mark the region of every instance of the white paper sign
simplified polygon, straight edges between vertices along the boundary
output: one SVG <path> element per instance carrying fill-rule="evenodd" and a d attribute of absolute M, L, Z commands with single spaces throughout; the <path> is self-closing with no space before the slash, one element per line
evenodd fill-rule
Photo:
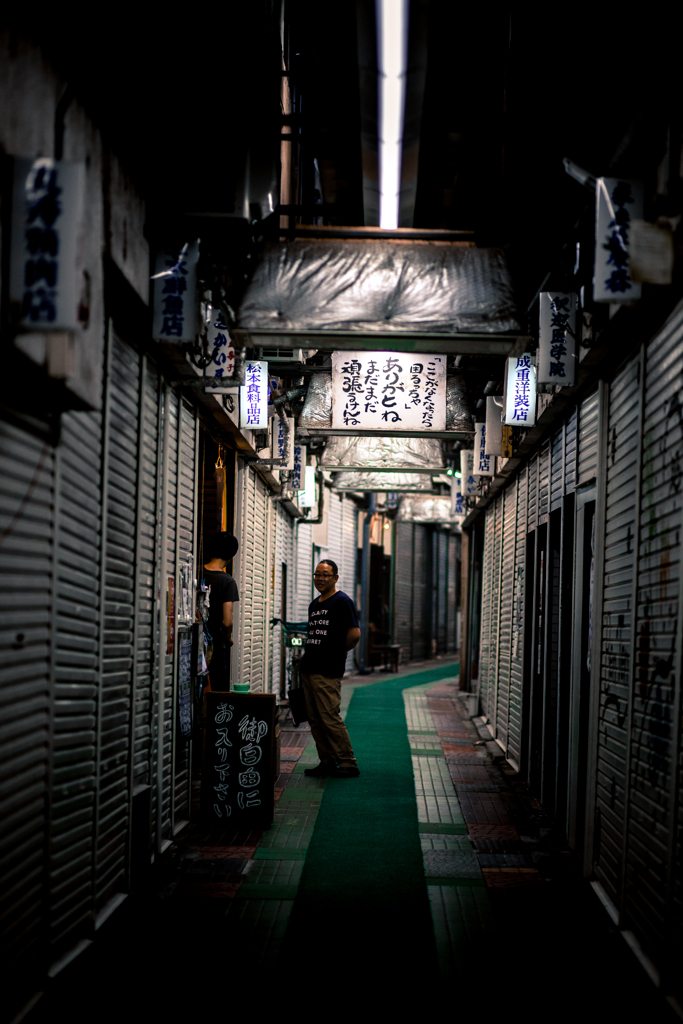
<path fill-rule="evenodd" d="M 290 486 L 293 491 L 303 490 L 305 486 L 304 474 L 305 464 L 305 450 L 303 446 L 295 445 L 293 449 L 293 462 L 292 475 L 290 479 Z"/>
<path fill-rule="evenodd" d="M 502 408 L 502 399 L 496 399 L 489 395 L 486 400 L 486 422 L 485 449 L 486 455 L 496 456 L 500 456 L 502 447 L 502 422 L 501 418 Z"/>
<path fill-rule="evenodd" d="M 541 292 L 540 297 L 539 346 L 537 377 L 538 383 L 549 383 L 565 386 L 573 386 L 576 381 L 576 342 L 578 299 L 575 293 Z"/>
<path fill-rule="evenodd" d="M 245 385 L 240 387 L 240 426 L 253 430 L 263 430 L 268 428 L 268 362 L 248 360 L 245 366 Z"/>
<path fill-rule="evenodd" d="M 316 471 L 314 466 L 306 466 L 304 476 L 305 488 L 299 492 L 298 503 L 301 508 L 308 507 L 313 507 L 316 503 Z"/>
<path fill-rule="evenodd" d="M 196 293 L 196 269 L 199 256 L 199 239 L 179 247 L 164 248 L 157 253 L 153 278 L 153 337 L 158 340 L 181 342 L 194 340 L 197 332 Z"/>
<path fill-rule="evenodd" d="M 285 446 L 285 430 L 282 421 L 277 414 L 272 418 L 274 439 L 273 448 L 274 448 L 273 457 L 279 459 L 284 458 Z M 286 470 L 294 470 L 294 418 L 285 417 L 289 430 L 289 451 L 287 464 L 279 468 Z"/>
<path fill-rule="evenodd" d="M 351 428 L 391 430 L 446 430 L 446 356 L 384 352 L 346 351 L 332 353 L 332 375 L 333 397 L 332 426 L 336 428 Z"/>
<path fill-rule="evenodd" d="M 478 492 L 478 484 L 474 476 L 474 452 L 471 450 L 461 450 L 461 479 L 460 483 L 461 487 L 461 491 L 464 496 L 476 495 Z"/>
<path fill-rule="evenodd" d="M 536 408 L 536 372 L 530 354 L 526 353 L 517 357 L 508 357 L 507 364 L 505 407 L 505 425 L 515 425 L 525 427 L 531 427 L 535 424 Z"/>
<path fill-rule="evenodd" d="M 495 475 L 495 459 L 493 456 L 486 454 L 486 424 L 482 422 L 477 422 L 475 426 L 474 458 L 473 473 L 474 476 L 491 476 Z"/>
<path fill-rule="evenodd" d="M 223 378 L 230 378 L 234 375 L 235 361 L 235 349 L 226 324 L 219 309 L 208 307 L 207 341 L 207 355 L 211 355 L 211 361 L 204 371 L 206 377 Z"/>
<path fill-rule="evenodd" d="M 596 233 L 594 283 L 594 301 L 599 302 L 617 303 L 634 301 L 641 298 L 641 285 L 633 282 L 630 273 L 629 257 L 631 224 L 634 219 L 643 219 L 643 192 L 642 183 L 614 178 L 598 178 L 596 188 Z"/>
<path fill-rule="evenodd" d="M 73 330 L 83 327 L 86 320 L 79 319 L 83 278 L 81 263 L 85 176 L 84 165 L 42 158 L 34 160 L 16 159 L 14 166 L 10 280 L 10 301 L 19 307 L 20 323 L 35 330 Z"/>
<path fill-rule="evenodd" d="M 456 516 L 466 516 L 467 510 L 464 504 L 460 479 L 453 477 L 451 480 L 451 515 Z"/>

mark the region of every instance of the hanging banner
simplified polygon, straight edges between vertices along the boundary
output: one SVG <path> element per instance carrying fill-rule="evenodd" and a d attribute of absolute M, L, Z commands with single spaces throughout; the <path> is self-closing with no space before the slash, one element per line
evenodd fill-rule
<path fill-rule="evenodd" d="M 446 356 L 383 352 L 346 351 L 332 353 L 332 388 L 333 392 L 332 427 L 390 430 L 433 430 L 442 431 L 446 429 Z"/>
<path fill-rule="evenodd" d="M 284 458 L 285 450 L 285 429 L 279 415 L 272 416 L 273 432 L 273 457 L 279 459 Z M 287 464 L 277 468 L 284 470 L 294 470 L 294 419 L 286 416 L 286 420 L 289 431 L 289 451 Z"/>
<path fill-rule="evenodd" d="M 643 218 L 643 190 L 641 182 L 623 180 L 616 178 L 598 178 L 596 186 L 596 234 L 594 280 L 594 298 L 595 302 L 620 303 L 641 299 L 641 286 L 632 280 L 629 262 L 630 238 L 632 220 Z"/>
<path fill-rule="evenodd" d="M 207 356 L 211 356 L 211 361 L 204 371 L 205 376 L 217 378 L 230 378 L 234 375 L 235 361 L 235 349 L 227 327 L 223 320 L 220 310 L 209 306 L 207 312 Z"/>
<path fill-rule="evenodd" d="M 475 425 L 474 455 L 473 472 L 473 476 L 495 476 L 495 457 L 486 454 L 486 424 L 478 421 Z"/>
<path fill-rule="evenodd" d="M 461 458 L 461 479 L 460 483 L 463 496 L 469 496 L 478 494 L 478 485 L 474 475 L 474 452 L 471 450 L 461 450 L 460 454 Z"/>
<path fill-rule="evenodd" d="M 461 480 L 455 477 L 451 478 L 451 515 L 465 517 L 467 513 L 462 494 Z"/>
<path fill-rule="evenodd" d="M 502 423 L 501 419 L 502 407 L 502 399 L 488 396 L 486 400 L 486 413 L 485 452 L 487 455 L 500 456 L 502 443 Z"/>
<path fill-rule="evenodd" d="M 536 383 L 536 371 L 530 354 L 526 353 L 517 357 L 508 357 L 506 372 L 505 424 L 526 427 L 532 427 L 535 423 L 537 394 Z"/>
<path fill-rule="evenodd" d="M 265 430 L 268 426 L 268 394 L 269 390 L 268 377 L 268 362 L 248 360 L 245 365 L 245 385 L 240 387 L 240 426 L 252 430 Z"/>
<path fill-rule="evenodd" d="M 304 473 L 304 489 L 299 491 L 298 500 L 298 504 L 300 508 L 313 507 L 316 503 L 316 471 L 314 466 L 306 466 Z"/>
<path fill-rule="evenodd" d="M 573 293 L 541 292 L 540 297 L 539 336 L 539 346 L 537 376 L 538 383 L 572 386 L 576 383 L 576 345 L 578 296 Z"/>
<path fill-rule="evenodd" d="M 293 460 L 292 475 L 290 479 L 290 487 L 292 491 L 296 492 L 304 489 L 305 485 L 304 475 L 305 463 L 305 447 L 298 445 L 294 445 L 293 450 Z"/>
<path fill-rule="evenodd" d="M 197 333 L 196 290 L 196 271 L 199 254 L 199 239 L 179 247 L 167 247 L 157 252 L 153 279 L 153 337 L 157 340 L 180 342 L 194 341 Z"/>
<path fill-rule="evenodd" d="M 41 158 L 36 160 L 16 159 L 14 164 L 13 199 L 10 267 L 10 302 L 15 305 L 21 325 L 36 330 L 74 330 L 85 325 L 88 318 L 80 319 L 81 298 L 84 281 L 81 263 L 85 177 L 84 164 Z"/>

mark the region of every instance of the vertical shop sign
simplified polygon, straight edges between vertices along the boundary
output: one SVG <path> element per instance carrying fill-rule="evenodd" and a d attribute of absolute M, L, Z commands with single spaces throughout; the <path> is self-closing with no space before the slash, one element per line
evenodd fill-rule
<path fill-rule="evenodd" d="M 576 383 L 576 333 L 578 298 L 575 293 L 541 292 L 540 297 L 538 373 L 537 378 L 538 383 L 572 386 Z"/>
<path fill-rule="evenodd" d="M 304 489 L 305 485 L 304 475 L 305 463 L 304 446 L 295 445 L 293 448 L 293 466 L 290 484 L 292 490 L 296 492 Z"/>
<path fill-rule="evenodd" d="M 536 372 L 529 352 L 519 356 L 508 357 L 507 362 L 505 408 L 505 425 L 531 427 L 535 424 L 537 394 L 536 383 Z"/>
<path fill-rule="evenodd" d="M 501 456 L 502 440 L 502 426 L 501 417 L 502 399 L 497 399 L 492 396 L 488 396 L 486 400 L 486 414 L 485 451 L 487 455 L 497 456 Z"/>
<path fill-rule="evenodd" d="M 471 496 L 478 494 L 478 485 L 474 475 L 474 452 L 471 450 L 461 450 L 461 488 L 463 496 Z"/>
<path fill-rule="evenodd" d="M 298 503 L 301 508 L 308 507 L 313 507 L 316 503 L 316 471 L 314 466 L 305 466 L 304 481 L 305 485 L 304 489 L 299 492 Z"/>
<path fill-rule="evenodd" d="M 153 279 L 153 337 L 158 340 L 178 342 L 195 341 L 197 328 L 196 297 L 196 273 L 199 254 L 199 239 L 179 247 L 165 247 L 157 252 Z"/>
<path fill-rule="evenodd" d="M 207 355 L 211 360 L 205 370 L 205 376 L 216 378 L 230 378 L 234 375 L 235 363 L 235 348 L 222 314 L 219 309 L 209 306 L 207 310 Z"/>
<path fill-rule="evenodd" d="M 486 454 L 486 424 L 482 422 L 477 422 L 475 426 L 474 459 L 473 476 L 491 476 L 495 475 L 495 459 L 493 456 Z"/>
<path fill-rule="evenodd" d="M 446 356 L 383 352 L 343 351 L 332 354 L 332 387 L 333 393 L 332 426 L 340 429 L 355 427 L 378 430 L 446 430 Z"/>
<path fill-rule="evenodd" d="M 286 438 L 285 431 L 285 427 L 280 416 L 276 415 L 273 419 L 274 451 L 274 457 L 280 459 L 285 458 L 285 444 Z M 286 417 L 289 438 L 288 457 L 287 464 L 279 468 L 286 470 L 294 470 L 294 418 Z"/>
<path fill-rule="evenodd" d="M 451 515 L 454 516 L 464 517 L 467 513 L 464 503 L 461 484 L 461 480 L 454 476 L 451 480 Z"/>
<path fill-rule="evenodd" d="M 268 426 L 268 394 L 269 390 L 268 377 L 268 362 L 248 360 L 245 365 L 245 385 L 240 387 L 240 426 L 252 430 L 265 430 Z"/>
<path fill-rule="evenodd" d="M 42 158 L 34 160 L 17 159 L 14 163 L 13 198 L 10 269 L 10 300 L 17 311 L 17 319 L 22 326 L 40 330 L 74 330 L 88 322 L 80 319 L 80 303 L 83 286 L 82 249 L 85 175 L 84 164 Z"/>
<path fill-rule="evenodd" d="M 641 285 L 632 280 L 629 261 L 631 227 L 633 219 L 643 219 L 643 183 L 615 178 L 598 178 L 596 188 L 596 234 L 594 280 L 594 298 L 595 302 L 619 303 L 637 300 L 641 298 Z"/>

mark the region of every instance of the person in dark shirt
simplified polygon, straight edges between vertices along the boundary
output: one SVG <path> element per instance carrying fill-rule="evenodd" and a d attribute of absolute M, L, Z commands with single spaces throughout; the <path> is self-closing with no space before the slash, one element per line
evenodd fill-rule
<path fill-rule="evenodd" d="M 316 777 L 327 776 L 338 778 L 358 777 L 359 773 L 348 732 L 340 714 L 341 694 L 341 680 L 344 674 L 347 652 L 356 646 L 360 638 L 359 621 L 353 601 L 343 592 L 336 589 L 339 568 L 332 560 L 322 560 L 317 567 L 314 576 L 314 585 L 321 595 L 309 604 L 308 623 L 308 638 L 301 664 L 302 681 L 310 726 L 316 745 L 320 762 L 317 767 L 305 770 L 304 775 Z"/>
<path fill-rule="evenodd" d="M 233 646 L 232 632 L 234 603 L 239 600 L 237 585 L 232 576 L 226 571 L 226 567 L 238 550 L 238 541 L 233 535 L 225 532 L 212 536 L 205 545 L 205 554 L 209 556 L 209 561 L 204 564 L 201 580 L 211 588 L 209 602 L 208 626 L 213 642 L 213 652 L 209 668 L 209 676 L 212 691 L 226 691 L 229 687 L 228 664 L 229 649 Z"/>

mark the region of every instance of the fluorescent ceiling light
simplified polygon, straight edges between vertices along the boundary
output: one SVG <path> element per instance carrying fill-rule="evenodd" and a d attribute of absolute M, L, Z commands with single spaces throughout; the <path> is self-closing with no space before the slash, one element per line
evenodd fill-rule
<path fill-rule="evenodd" d="M 393 229 L 398 227 L 401 169 L 401 157 L 405 103 L 405 80 L 407 60 L 408 0 L 376 0 L 377 11 L 379 85 L 379 116 L 380 228 Z"/>

